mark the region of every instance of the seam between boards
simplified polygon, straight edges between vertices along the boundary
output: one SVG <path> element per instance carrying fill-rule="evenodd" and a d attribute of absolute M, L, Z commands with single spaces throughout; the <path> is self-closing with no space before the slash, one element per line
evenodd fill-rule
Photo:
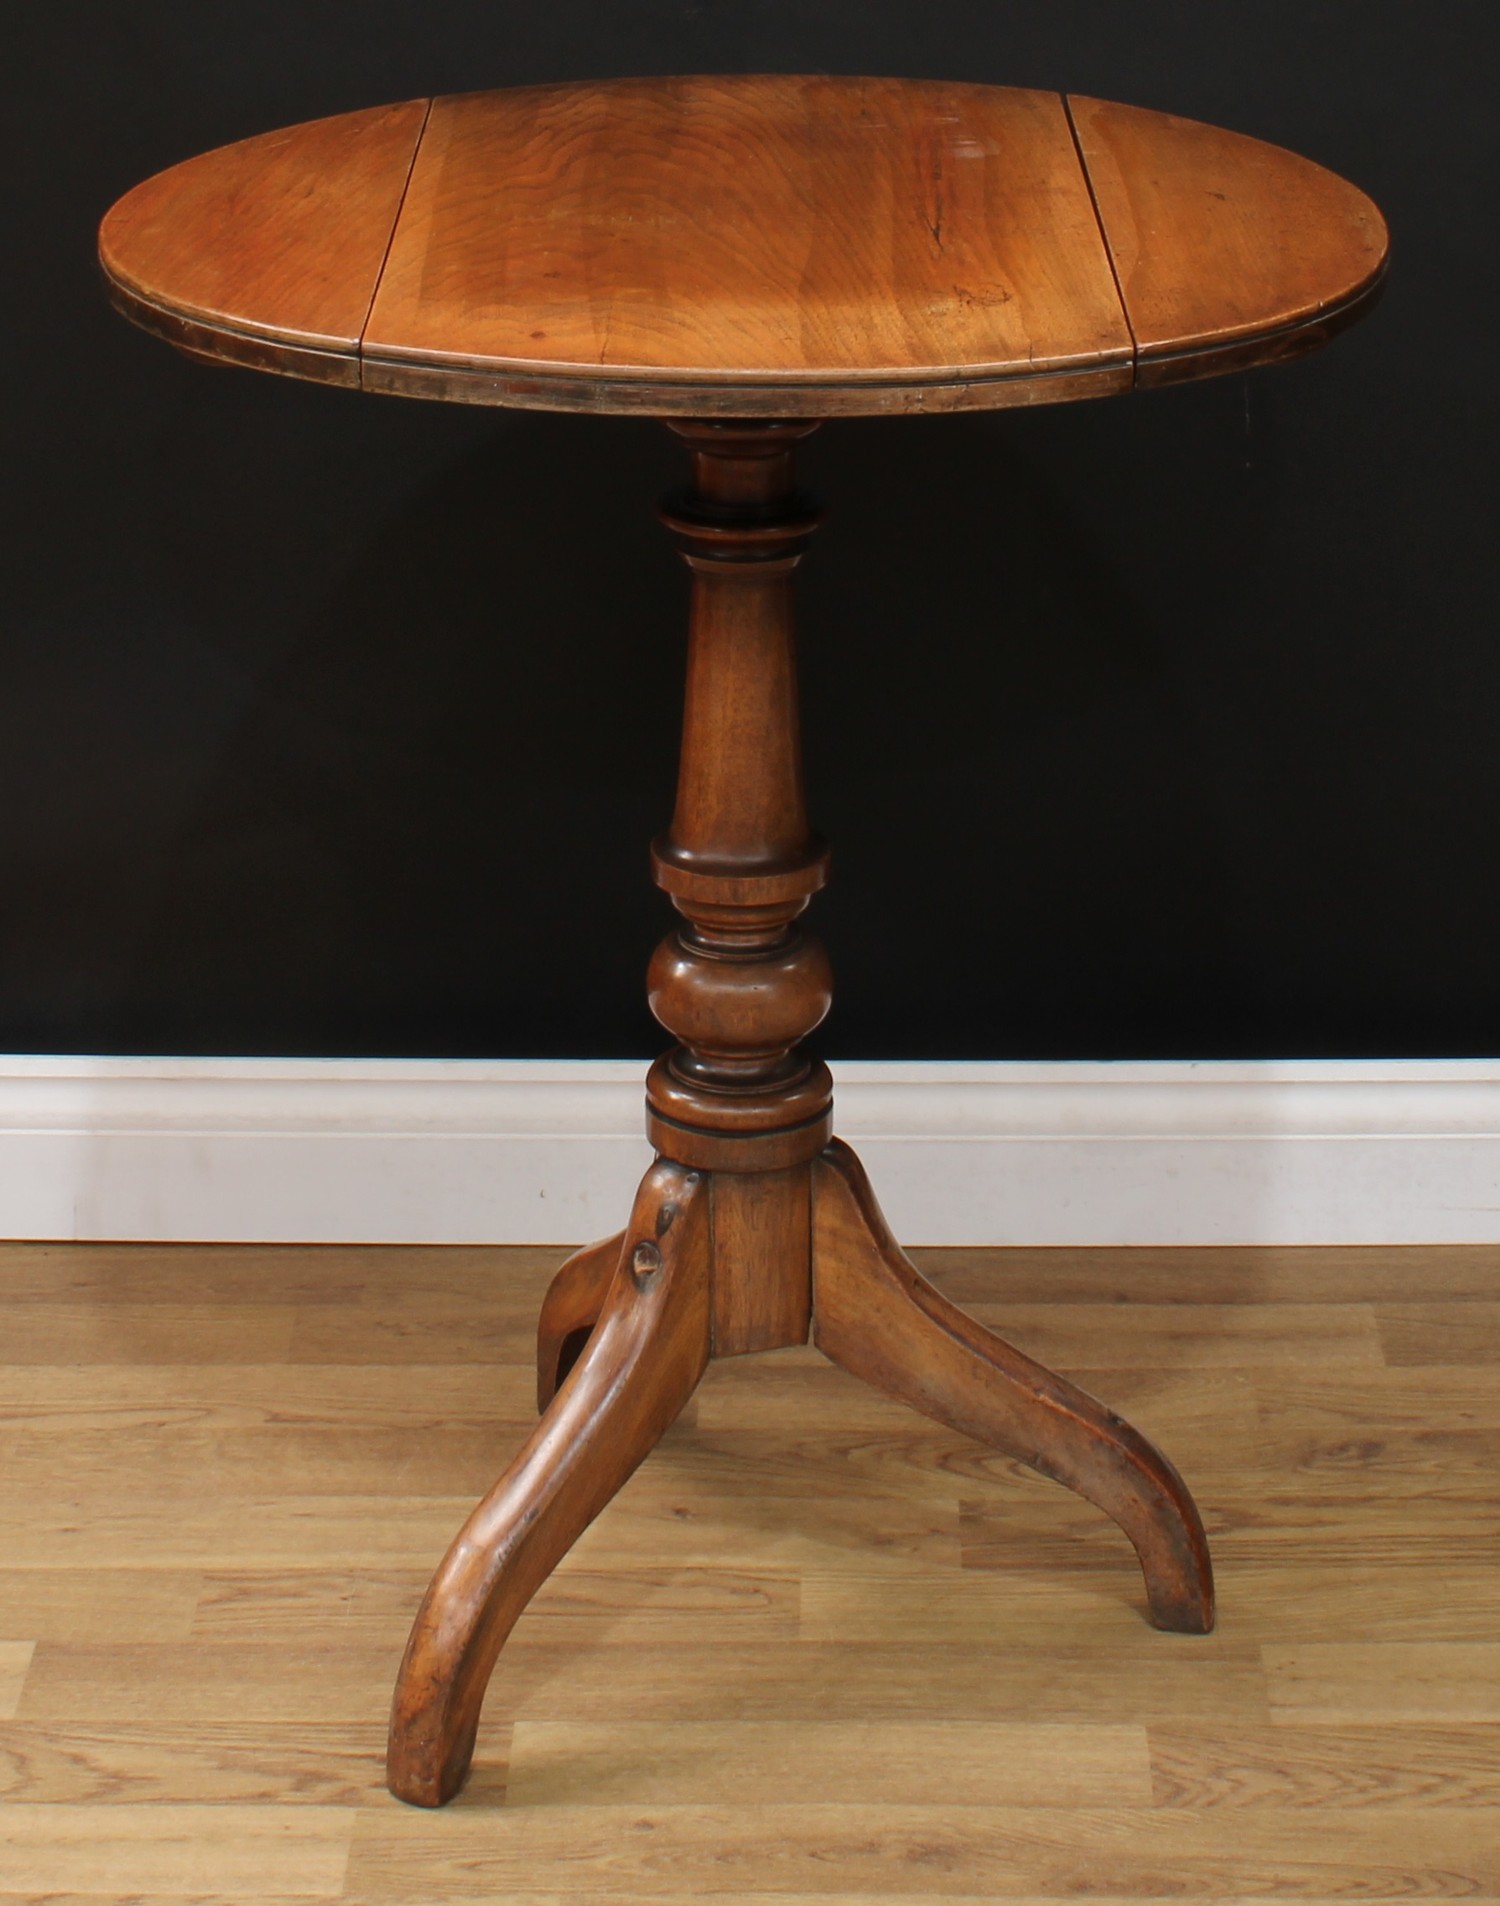
<path fill-rule="evenodd" d="M 1074 115 L 1070 95 L 1062 92 L 1061 99 L 1083 179 L 1087 189 L 1096 224 L 1108 263 L 1121 315 L 1131 341 L 1133 381 L 1138 381 L 1140 366 L 1140 347 L 1131 318 L 1107 229 Z"/>
<path fill-rule="evenodd" d="M 424 103 L 423 117 L 414 142 L 409 164 L 364 318 L 361 324 L 356 347 L 356 356 L 359 366 L 361 388 L 363 379 L 365 337 L 384 278 L 399 227 L 419 155 L 423 144 L 435 99 L 429 97 Z"/>

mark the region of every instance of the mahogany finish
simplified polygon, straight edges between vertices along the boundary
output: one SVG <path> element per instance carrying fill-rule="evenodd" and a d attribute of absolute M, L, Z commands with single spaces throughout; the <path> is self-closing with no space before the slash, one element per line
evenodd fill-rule
<path fill-rule="evenodd" d="M 622 1232 L 573 1254 L 557 1272 L 546 1293 L 537 1326 L 537 1411 L 545 1410 L 565 1377 L 573 1367 L 599 1317 L 623 1249 L 626 1235 Z"/>
<path fill-rule="evenodd" d="M 620 81 L 595 87 L 557 86 L 436 101 L 364 344 L 369 357 L 470 368 L 595 375 L 603 368 L 632 379 L 895 382 L 1129 365 L 1130 346 L 1061 97 L 1053 93 L 893 80 L 780 77 Z"/>
<path fill-rule="evenodd" d="M 195 352 L 372 390 L 474 403 L 688 417 L 807 417 L 1000 407 L 1094 396 L 1276 359 L 1320 341 L 1321 319 L 1357 308 L 1384 268 L 1385 226 L 1364 194 L 1319 166 L 1263 143 L 1169 116 L 1027 89 L 922 81 L 779 75 L 631 80 L 477 93 L 353 114 L 243 142 L 180 164 L 127 195 L 104 221 L 100 254 L 122 310 Z"/>
<path fill-rule="evenodd" d="M 654 1408 L 633 1388 L 628 1427 L 619 1427 L 621 1304 L 644 1320 L 635 1296 L 644 1238 L 661 1219 L 662 1183 L 672 1184 L 672 1276 L 703 1335 L 689 1390 L 710 1358 L 813 1342 L 852 1374 L 1069 1485 L 1121 1523 L 1141 1559 L 1153 1621 L 1165 1628 L 1203 1634 L 1213 1623 L 1213 1583 L 1206 1541 L 1194 1504 L 1172 1466 L 1127 1423 L 970 1320 L 931 1288 L 898 1249 L 852 1152 L 831 1139 L 831 1080 L 798 1044 L 822 1019 L 832 995 L 826 956 L 796 923 L 827 875 L 827 854 L 807 825 L 799 744 L 790 580 L 817 519 L 793 482 L 792 451 L 810 424 L 675 424 L 692 455 L 693 484 L 662 510 L 693 577 L 679 793 L 670 829 L 652 850 L 657 878 L 682 917 L 650 962 L 652 1011 L 679 1042 L 648 1075 L 648 1131 L 659 1153 L 626 1233 L 570 1257 L 550 1286 L 538 1330 L 539 1430 L 454 1543 L 420 1613 L 395 1696 L 387 1771 L 394 1793 L 420 1804 L 441 1804 L 463 1782 L 486 1681 L 505 1636 L 544 1575 L 683 1406 L 679 1377 L 652 1376 Z M 553 1467 L 540 1454 L 598 1435 L 600 1454 L 580 1456 L 586 1476 L 560 1506 Z M 645 1371 L 653 1364 L 643 1320 L 631 1354 Z M 688 1176 L 665 1181 L 666 1159 Z"/>
<path fill-rule="evenodd" d="M 98 254 L 121 310 L 144 326 L 200 354 L 327 382 L 359 386 L 358 348 L 429 106 L 420 100 L 325 119 L 255 137 L 195 158 L 139 184 L 115 204 L 101 224 Z"/>
<path fill-rule="evenodd" d="M 1276 148 L 1163 115 L 1015 89 L 886 80 L 771 78 L 648 80 L 470 95 L 331 119 L 206 155 L 135 189 L 105 219 L 100 254 L 122 309 L 192 352 L 372 389 L 474 402 L 660 414 L 688 449 L 692 479 L 662 514 L 691 574 L 690 634 L 677 803 L 652 865 L 679 918 L 648 970 L 650 1006 L 676 1043 L 647 1077 L 647 1128 L 657 1152 L 624 1232 L 567 1260 L 546 1295 L 537 1333 L 538 1427 L 456 1538 L 419 1610 L 395 1691 L 387 1762 L 391 1791 L 419 1805 L 442 1805 L 464 1781 L 486 1686 L 506 1637 L 538 1586 L 676 1418 L 711 1359 L 812 1342 L 851 1373 L 1074 1489 L 1118 1522 L 1136 1548 L 1157 1625 L 1199 1635 L 1213 1624 L 1213 1581 L 1202 1524 L 1177 1471 L 1128 1424 L 967 1317 L 923 1280 L 893 1240 L 853 1153 L 832 1139 L 831 1076 L 804 1048 L 833 997 L 827 956 L 800 923 L 829 866 L 805 812 L 791 591 L 818 514 L 794 484 L 793 451 L 825 415 L 1053 402 L 1272 361 L 1311 347 L 1369 306 L 1385 263 L 1384 224 L 1356 188 Z"/>
<path fill-rule="evenodd" d="M 713 1310 L 713 1355 L 721 1358 L 806 1343 L 812 1322 L 811 1178 L 804 1165 L 751 1173 L 715 1172 L 712 1177 Z"/>
<path fill-rule="evenodd" d="M 1362 313 L 1380 286 L 1389 244 L 1384 220 L 1370 200 L 1335 175 L 1274 145 L 1173 116 L 1075 96 L 1068 103 L 1137 350 L 1137 383 L 1146 386 L 1292 356 L 1296 347 L 1311 348 Z"/>
<path fill-rule="evenodd" d="M 825 1017 L 833 997 L 826 955 L 794 923 L 826 879 L 827 851 L 808 828 L 802 780 L 791 610 L 791 578 L 818 517 L 792 487 L 791 450 L 812 424 L 676 425 L 693 454 L 694 487 L 665 505 L 662 514 L 693 575 L 679 787 L 671 828 L 653 847 L 654 875 L 686 922 L 660 945 L 648 971 L 648 998 L 654 1015 L 681 1043 L 648 1078 L 648 1137 L 682 1161 L 720 1169 L 775 1169 L 813 1157 L 831 1135 L 831 1078 L 796 1047 Z"/>
<path fill-rule="evenodd" d="M 1137 1549 L 1154 1625 L 1184 1633 L 1207 1633 L 1213 1627 L 1214 1589 L 1206 1536 L 1195 1505 L 1175 1468 L 1137 1430 L 1075 1386 L 1036 1363 L 972 1320 L 927 1282 L 904 1255 L 885 1222 L 861 1166 L 847 1146 L 836 1141 L 813 1168 L 814 1342 L 838 1365 L 957 1431 L 997 1447 L 1088 1499 L 1119 1523 Z"/>
<path fill-rule="evenodd" d="M 484 1693 L 500 1647 L 529 1600 L 575 1540 L 634 1471 L 691 1396 L 711 1354 L 707 1185 L 702 1176 L 662 1159 L 651 1168 L 641 1186 L 600 1315 L 582 1355 L 510 1466 L 460 1530 L 418 1611 L 400 1671 L 391 1718 L 388 1776 L 393 1793 L 416 1804 L 441 1805 L 457 1791 L 467 1772 Z"/>

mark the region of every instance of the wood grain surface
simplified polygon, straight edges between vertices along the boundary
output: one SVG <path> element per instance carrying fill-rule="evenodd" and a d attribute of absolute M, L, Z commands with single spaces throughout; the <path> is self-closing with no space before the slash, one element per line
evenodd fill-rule
<path fill-rule="evenodd" d="M 1141 383 L 1203 375 L 1215 369 L 1215 353 L 1234 352 L 1222 368 L 1238 368 L 1274 351 L 1274 341 L 1310 348 L 1331 333 L 1332 321 L 1356 317 L 1383 272 L 1389 241 L 1383 218 L 1368 197 L 1337 175 L 1273 145 L 1179 117 L 1072 95 L 1069 105 L 1138 353 Z"/>
<path fill-rule="evenodd" d="M 840 1367 L 959 1431 L 999 1450 L 1076 1491 L 1115 1519 L 1130 1538 L 1141 1561 L 1152 1619 L 1160 1628 L 1205 1635 L 1215 1624 L 1212 1568 L 1199 1511 L 1170 1461 L 1120 1416 L 974 1321 L 921 1276 L 889 1231 L 854 1152 L 837 1140 L 813 1167 L 813 1341 Z"/>
<path fill-rule="evenodd" d="M 680 416 L 809 417 L 1008 406 L 1111 394 L 1142 383 L 1212 374 L 1309 350 L 1362 310 L 1384 267 L 1385 227 L 1365 196 L 1321 167 L 1260 142 L 1170 116 L 1022 88 L 927 81 L 769 75 L 566 84 L 451 96 L 292 127 L 191 160 L 134 189 L 108 214 L 100 237 L 103 267 L 126 314 L 197 354 L 387 392 L 466 402 Z"/>
<path fill-rule="evenodd" d="M 211 356 L 241 357 L 255 366 L 357 383 L 356 355 L 428 108 L 420 100 L 328 118 L 262 135 L 201 155 L 141 183 L 115 204 L 100 226 L 99 257 L 129 316 Z M 309 352 L 341 360 L 308 371 Z M 288 351 L 283 363 L 267 345 Z"/>
<path fill-rule="evenodd" d="M 544 1301 L 536 1345 L 540 1420 L 521 1452 L 460 1531 L 421 1603 L 394 1699 L 387 1775 L 393 1795 L 429 1808 L 448 1803 L 468 1777 L 486 1685 L 507 1636 L 549 1573 L 687 1405 L 709 1360 L 815 1343 L 844 1369 L 1080 1493 L 1119 1523 L 1136 1547 L 1155 1624 L 1195 1636 L 1213 1629 L 1213 1578 L 1202 1521 L 1180 1476 L 1154 1446 L 1123 1419 L 966 1316 L 925 1282 L 892 1238 L 853 1152 L 830 1139 L 831 1077 L 799 1045 L 822 1021 L 832 997 L 827 957 L 797 922 L 826 876 L 827 852 L 808 826 L 800 753 L 790 583 L 818 517 L 795 486 L 794 451 L 812 423 L 702 420 L 676 427 L 691 455 L 692 482 L 666 499 L 661 513 L 693 576 L 680 775 L 671 826 L 653 845 L 653 869 L 684 921 L 660 943 L 647 974 L 651 1011 L 679 1042 L 649 1069 L 647 1133 L 657 1153 L 623 1236 L 576 1254 L 557 1272 Z"/>
<path fill-rule="evenodd" d="M 391 1714 L 389 1775 L 392 1791 L 413 1802 L 433 1806 L 451 1797 L 466 1776 L 487 1682 L 503 1642 L 536 1591 L 584 1529 L 622 1486 L 688 1402 L 710 1357 L 712 1325 L 708 1243 L 709 1187 L 699 1175 L 659 1160 L 643 1182 L 602 1312 L 574 1368 L 510 1466 L 464 1523 L 424 1598 L 406 1648 Z"/>
<path fill-rule="evenodd" d="M 1123 1535 L 1088 1505 L 845 1375 L 808 1347 L 714 1363 L 689 1411 L 536 1597 L 491 1694 L 470 1787 L 445 1814 L 416 1813 L 385 1794 L 382 1759 L 390 1668 L 425 1583 L 424 1545 L 445 1541 L 476 1485 L 534 1421 L 532 1324 L 559 1250 L 0 1246 L 5 1326 L 58 1358 L 0 1364 L 0 1900 L 441 1902 L 709 1899 L 800 1901 L 1159 1900 L 1500 1898 L 1500 1721 L 1491 1480 L 1500 1456 L 1500 1390 L 1492 1366 L 1447 1360 L 1470 1309 L 1496 1302 L 1493 1250 L 917 1252 L 926 1277 L 1033 1348 L 1029 1330 L 1172 1449 L 1196 1487 L 1219 1555 L 1221 1630 L 1186 1646 L 1142 1623 L 1140 1578 Z M 1143 1329 L 1113 1369 L 1101 1315 L 1128 1316 L 1135 1288 L 1182 1320 L 1150 1363 Z M 283 1362 L 234 1332 L 250 1307 L 291 1315 L 326 1360 Z M 445 1360 L 425 1317 L 440 1297 L 451 1344 L 473 1336 L 483 1353 Z M 1230 1307 L 1254 1316 L 1269 1298 L 1275 1325 L 1241 1330 L 1209 1355 Z M 1363 1352 L 1320 1369 L 1316 1348 L 1332 1332 Z M 151 1309 L 170 1312 L 172 1361 L 159 1363 Z M 1386 1332 L 1421 1299 L 1425 1334 Z M 427 1361 L 396 1355 L 408 1334 Z"/>
<path fill-rule="evenodd" d="M 1127 364 L 1131 350 L 1060 96 L 1016 89 L 864 79 L 778 77 L 626 81 L 586 88 L 562 86 L 436 100 L 365 340 L 366 355 L 438 364 L 701 382 L 937 382 Z"/>

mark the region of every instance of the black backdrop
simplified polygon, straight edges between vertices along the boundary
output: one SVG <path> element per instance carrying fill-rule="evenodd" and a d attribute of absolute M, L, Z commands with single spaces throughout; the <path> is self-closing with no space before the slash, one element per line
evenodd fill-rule
<path fill-rule="evenodd" d="M 659 425 L 410 404 L 191 365 L 108 312 L 92 264 L 96 218 L 135 179 L 200 149 L 294 120 L 422 93 L 573 77 L 702 69 L 894 72 L 1077 89 L 1219 122 L 1296 148 L 1359 181 L 1390 215 L 1396 263 L 1382 307 L 1324 354 L 1252 377 L 1025 414 L 836 424 L 810 443 L 805 472 L 832 513 L 804 572 L 801 623 L 814 820 L 835 840 L 835 883 L 815 906 L 842 988 L 823 1045 L 841 1056 L 1456 1056 L 1500 1049 L 1500 659 L 1495 602 L 1496 61 L 1500 15 L 1492 0 L 990 0 L 989 5 L 787 0 L 366 0 L 359 6 L 62 3 L 8 23 L 4 506 L 0 513 L 0 1049 L 22 1051 L 521 1056 L 641 1054 L 661 1043 L 641 1004 L 641 970 L 667 914 L 646 878 L 644 842 L 669 813 L 686 584 L 651 513 L 679 458 Z"/>

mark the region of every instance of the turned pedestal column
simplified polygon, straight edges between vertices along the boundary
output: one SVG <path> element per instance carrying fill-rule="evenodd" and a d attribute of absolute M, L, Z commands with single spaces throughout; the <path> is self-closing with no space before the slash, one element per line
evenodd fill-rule
<path fill-rule="evenodd" d="M 658 1153 L 624 1232 L 569 1259 L 548 1291 L 538 1330 L 539 1427 L 455 1540 L 419 1611 L 396 1688 L 387 1769 L 392 1792 L 417 1804 L 441 1805 L 464 1780 L 486 1685 L 504 1639 L 540 1582 L 678 1415 L 711 1358 L 814 1341 L 832 1360 L 890 1394 L 1066 1483 L 1117 1520 L 1138 1550 L 1153 1619 L 1162 1627 L 1205 1633 L 1213 1623 L 1213 1591 L 1207 1547 L 1196 1509 L 1171 1464 L 1124 1421 L 973 1322 L 926 1283 L 891 1238 L 853 1152 L 831 1138 L 831 1075 L 799 1045 L 825 1017 L 832 996 L 827 956 L 799 921 L 827 874 L 827 852 L 808 828 L 800 760 L 792 608 L 792 578 L 817 517 L 793 486 L 793 448 L 813 423 L 676 423 L 692 455 L 692 484 L 662 510 L 693 577 L 679 790 L 670 830 L 653 847 L 655 876 L 681 916 L 650 962 L 651 1009 L 679 1043 L 650 1069 L 646 1129 Z"/>

